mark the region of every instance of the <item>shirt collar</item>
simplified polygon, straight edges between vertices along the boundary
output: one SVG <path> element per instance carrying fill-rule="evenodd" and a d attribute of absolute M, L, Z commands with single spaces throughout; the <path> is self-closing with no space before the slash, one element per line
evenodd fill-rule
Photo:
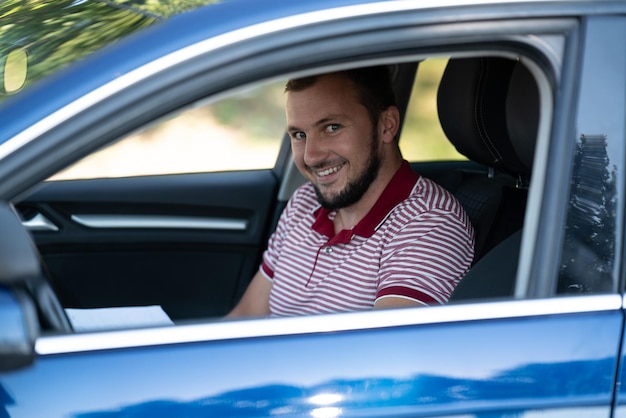
<path fill-rule="evenodd" d="M 385 188 L 374 205 L 361 221 L 351 230 L 342 230 L 335 236 L 331 214 L 334 216 L 335 211 L 330 211 L 322 207 L 318 207 L 314 212 L 315 220 L 312 226 L 313 230 L 330 238 L 329 244 L 344 243 L 349 242 L 353 235 L 358 235 L 365 238 L 371 237 L 388 215 L 392 209 L 408 197 L 420 176 L 412 170 L 409 163 L 404 159 L 402 164 Z"/>

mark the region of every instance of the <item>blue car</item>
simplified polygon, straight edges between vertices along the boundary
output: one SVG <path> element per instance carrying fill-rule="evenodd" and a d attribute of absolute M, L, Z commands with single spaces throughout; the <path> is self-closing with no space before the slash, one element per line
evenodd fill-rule
<path fill-rule="evenodd" d="M 626 1 L 603 0 L 386 0 L 239 0 L 174 2 L 59 0 L 44 2 L 9 0 L 0 5 L 0 418 L 214 417 L 626 417 L 623 271 L 626 155 Z M 399 139 L 403 155 L 414 170 L 446 187 L 462 203 L 477 233 L 473 265 L 445 305 L 274 318 L 225 319 L 258 269 L 265 246 L 290 195 L 305 181 L 294 165 L 284 119 L 284 82 L 290 78 L 376 64 L 390 68 L 403 122 Z"/>

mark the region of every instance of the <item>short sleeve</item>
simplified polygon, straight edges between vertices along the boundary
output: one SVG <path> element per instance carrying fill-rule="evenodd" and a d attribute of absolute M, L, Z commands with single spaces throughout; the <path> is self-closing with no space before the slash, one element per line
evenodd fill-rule
<path fill-rule="evenodd" d="M 474 232 L 466 216 L 460 217 L 455 213 L 443 210 L 433 209 L 423 213 L 390 236 L 390 241 L 386 244 L 382 254 L 376 300 L 387 297 L 398 297 L 414 300 L 425 305 L 445 303 L 460 280 L 470 267 L 474 252 Z"/>

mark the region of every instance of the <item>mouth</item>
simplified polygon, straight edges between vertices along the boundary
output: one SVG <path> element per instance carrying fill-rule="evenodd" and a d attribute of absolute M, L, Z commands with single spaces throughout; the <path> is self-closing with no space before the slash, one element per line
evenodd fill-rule
<path fill-rule="evenodd" d="M 341 163 L 341 164 L 319 170 L 311 169 L 311 170 L 318 178 L 323 179 L 324 179 L 338 172 L 342 169 L 345 164 L 346 163 Z"/>

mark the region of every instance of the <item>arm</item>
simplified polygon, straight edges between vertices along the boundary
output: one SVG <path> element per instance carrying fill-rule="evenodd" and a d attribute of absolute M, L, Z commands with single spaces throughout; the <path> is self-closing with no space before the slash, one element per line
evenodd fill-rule
<path fill-rule="evenodd" d="M 397 308 L 408 307 L 427 306 L 422 303 L 415 300 L 399 297 L 386 297 L 377 300 L 374 305 L 374 309 Z"/>
<path fill-rule="evenodd" d="M 469 268 L 473 257 L 473 231 L 470 225 L 452 214 L 435 212 L 422 214 L 419 219 L 404 226 L 401 231 L 395 234 L 385 247 L 380 270 L 380 283 L 374 308 L 400 307 L 445 304 L 458 282 Z"/>
<path fill-rule="evenodd" d="M 267 316 L 270 314 L 269 303 L 269 298 L 272 282 L 265 277 L 259 270 L 253 278 L 240 301 L 230 313 L 225 317 L 228 318 L 260 316 Z"/>
<path fill-rule="evenodd" d="M 285 234 L 289 228 L 290 214 L 293 209 L 293 198 L 299 194 L 297 190 L 287 204 L 286 208 L 281 215 L 275 230 L 271 235 L 268 242 L 268 246 L 263 255 L 263 261 L 259 269 L 252 279 L 241 299 L 237 304 L 224 318 L 250 317 L 254 316 L 261 317 L 270 315 L 269 299 L 273 281 L 267 278 L 273 276 L 272 272 L 274 264 L 279 257 L 280 251 Z M 267 276 L 262 273 L 260 269 L 265 269 Z"/>

